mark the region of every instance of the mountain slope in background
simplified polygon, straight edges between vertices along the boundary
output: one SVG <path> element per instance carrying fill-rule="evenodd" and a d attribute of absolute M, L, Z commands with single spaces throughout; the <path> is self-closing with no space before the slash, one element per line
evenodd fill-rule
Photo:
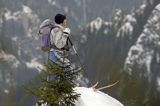
<path fill-rule="evenodd" d="M 106 22 L 100 18 L 98 18 L 90 23 L 85 30 L 86 32 L 81 34 L 81 42 L 80 51 L 82 52 L 82 56 L 85 60 L 85 64 L 87 64 L 87 68 L 92 68 L 87 70 L 91 70 L 99 68 L 98 70 L 104 70 L 106 67 L 106 65 L 111 66 L 115 64 L 116 64 L 118 70 L 119 69 L 123 68 L 125 59 L 126 59 L 129 50 L 131 46 L 135 43 L 137 39 L 143 31 L 143 28 L 151 14 L 155 7 L 158 3 L 156 0 L 152 5 L 150 2 L 146 2 L 146 3 L 141 5 L 140 7 L 129 14 L 125 14 L 122 10 L 117 10 L 114 16 L 113 17 L 111 22 Z M 99 63 L 102 65 L 97 65 L 95 64 Z M 112 68 L 116 68 L 116 67 L 110 67 Z M 102 64 L 103 65 L 105 66 L 103 68 Z M 99 59 L 95 58 L 98 57 Z M 101 52 L 96 52 L 99 51 Z M 111 69 L 106 69 L 109 70 Z"/>
<path fill-rule="evenodd" d="M 81 39 L 81 45 L 79 51 L 82 53 L 80 54 L 83 58 L 83 62 L 87 70 L 88 75 L 92 82 L 99 81 L 103 84 L 113 80 L 121 79 L 121 83 L 118 87 L 106 92 L 111 93 L 111 94 L 121 98 L 125 106 L 126 105 L 147 105 L 151 106 L 155 105 L 159 105 L 159 79 L 159 54 L 158 50 L 159 46 L 159 9 L 158 11 L 159 5 L 159 0 L 148 0 L 137 9 L 133 10 L 130 14 L 126 14 L 121 10 L 117 10 L 110 23 L 100 18 L 98 18 L 90 23 L 82 34 Z"/>

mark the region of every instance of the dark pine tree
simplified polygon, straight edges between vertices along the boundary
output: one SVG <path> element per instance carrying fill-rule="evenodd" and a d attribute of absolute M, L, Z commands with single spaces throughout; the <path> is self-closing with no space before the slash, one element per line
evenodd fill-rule
<path fill-rule="evenodd" d="M 36 97 L 38 105 L 41 106 L 41 104 L 47 104 L 47 106 L 74 106 L 76 101 L 80 94 L 77 94 L 74 90 L 74 89 L 76 86 L 76 81 L 78 74 L 79 76 L 80 71 L 74 71 L 70 69 L 70 65 L 64 67 L 57 64 L 54 64 L 51 62 L 49 60 L 47 64 L 45 64 L 45 70 L 43 70 L 43 73 L 40 79 L 41 79 L 40 82 L 41 83 L 40 86 L 36 86 L 31 89 L 29 89 L 29 94 Z"/>

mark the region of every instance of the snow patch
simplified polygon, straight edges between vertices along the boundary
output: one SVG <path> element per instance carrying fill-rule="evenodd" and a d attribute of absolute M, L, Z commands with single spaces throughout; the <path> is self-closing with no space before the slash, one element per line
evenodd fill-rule
<path fill-rule="evenodd" d="M 11 79 L 9 74 L 7 74 L 6 77 L 5 82 L 8 84 L 10 84 Z"/>
<path fill-rule="evenodd" d="M 16 42 L 18 40 L 18 36 L 14 36 L 16 37 L 12 37 L 11 40 Z"/>
<path fill-rule="evenodd" d="M 149 77 L 151 74 L 151 66 L 152 58 L 153 58 L 151 54 L 149 52 L 148 54 L 145 59 L 146 60 L 144 60 L 146 65 L 147 71 L 147 76 Z"/>
<path fill-rule="evenodd" d="M 89 26 L 90 26 L 90 31 L 93 32 L 95 28 L 96 30 L 96 31 L 100 29 L 102 25 L 103 21 L 99 16 L 97 19 L 91 22 Z"/>
<path fill-rule="evenodd" d="M 128 14 L 125 18 L 125 21 L 128 22 L 136 23 L 137 22 L 135 18 L 136 17 L 131 16 L 133 15 Z"/>
<path fill-rule="evenodd" d="M 130 76 L 132 73 L 132 67 L 130 67 L 134 64 L 135 60 L 137 60 L 142 52 L 143 52 L 143 49 L 141 45 L 137 44 L 137 45 L 132 46 L 129 51 L 128 54 L 128 55 L 125 61 L 125 67 L 123 68 L 128 69 Z"/>
<path fill-rule="evenodd" d="M 30 62 L 26 62 L 26 66 L 29 68 L 36 69 L 40 72 L 44 69 L 44 67 L 41 63 L 37 62 L 37 58 L 32 59 Z"/>
<path fill-rule="evenodd" d="M 123 13 L 122 10 L 118 9 L 116 9 L 116 12 L 113 18 L 114 23 L 119 22 L 121 20 L 122 20 Z"/>
<path fill-rule="evenodd" d="M 76 87 L 75 90 L 77 93 L 81 94 L 79 98 L 78 97 L 78 101 L 76 101 L 76 106 L 122 106 L 124 105 L 119 102 L 119 101 L 112 97 L 107 94 L 104 93 L 100 91 L 96 91 L 91 88 L 81 87 Z"/>
<path fill-rule="evenodd" d="M 146 4 L 142 4 L 140 7 L 140 9 L 144 9 L 146 6 Z"/>
<path fill-rule="evenodd" d="M 48 0 L 48 3 L 54 6 L 55 4 L 56 6 L 56 0 Z"/>
<path fill-rule="evenodd" d="M 139 14 L 143 14 L 144 12 L 145 7 L 146 9 L 146 4 L 142 4 L 138 10 L 135 11 Z"/>
<path fill-rule="evenodd" d="M 0 59 L 2 59 L 2 60 L 7 62 L 13 65 L 13 67 L 17 68 L 20 63 L 16 57 L 14 55 L 5 53 L 6 52 L 2 51 L 0 53 Z"/>
<path fill-rule="evenodd" d="M 106 34 L 107 35 L 110 29 L 108 28 L 112 26 L 112 22 L 104 22 L 104 24 L 106 27 L 104 30 L 104 34 Z"/>
<path fill-rule="evenodd" d="M 89 80 L 86 78 L 81 74 L 80 74 L 77 79 L 77 86 L 87 86 L 89 84 Z"/>
<path fill-rule="evenodd" d="M 4 15 L 6 20 L 13 20 L 17 21 L 19 19 L 20 15 L 20 11 L 19 11 L 12 13 L 10 10 L 6 9 L 6 11 Z"/>
<path fill-rule="evenodd" d="M 160 55 L 157 53 L 156 55 L 157 63 L 160 63 Z"/>
<path fill-rule="evenodd" d="M 152 25 L 152 24 L 156 25 L 157 24 L 158 25 L 160 23 L 157 22 L 159 18 L 159 16 L 158 15 L 154 15 L 149 21 L 148 19 L 148 24 L 146 25 Z M 157 26 L 158 28 L 160 27 L 158 26 Z"/>
<path fill-rule="evenodd" d="M 37 31 L 37 26 L 38 26 L 40 21 L 38 15 L 35 14 L 30 7 L 23 5 L 22 4 L 22 8 L 23 8 L 21 12 L 21 17 L 20 18 L 22 22 L 25 32 L 28 38 L 29 37 L 30 38 L 34 36 L 31 36 L 36 34 L 33 32 Z"/>
<path fill-rule="evenodd" d="M 116 36 L 117 37 L 121 37 L 128 36 L 130 40 L 131 38 L 132 40 L 132 34 L 134 29 L 134 25 L 137 23 L 137 19 L 136 21 L 135 17 L 132 17 L 134 16 L 129 14 L 125 17 L 124 22 L 124 24 L 122 26 L 119 30 Z"/>
<path fill-rule="evenodd" d="M 133 25 L 132 27 L 131 23 L 127 22 L 122 29 L 125 30 L 127 31 L 124 33 L 128 33 L 126 34 L 131 35 L 133 31 Z M 123 28 L 124 28 L 125 29 L 123 29 Z"/>
<path fill-rule="evenodd" d="M 111 26 L 112 24 L 112 22 L 104 22 L 105 26 Z"/>
<path fill-rule="evenodd" d="M 18 21 L 23 25 L 25 32 L 27 36 L 28 37 L 32 37 L 33 33 L 36 34 L 33 32 L 37 31 L 37 27 L 39 24 L 40 20 L 38 16 L 37 14 L 36 16 L 35 12 L 34 14 L 31 8 L 25 5 L 22 5 L 22 9 L 21 11 L 13 12 L 10 10 L 6 9 L 6 11 L 4 15 L 6 20 L 11 20 Z"/>
<path fill-rule="evenodd" d="M 160 11 L 160 5 L 159 3 L 156 7 L 156 9 Z"/>
<path fill-rule="evenodd" d="M 159 17 L 156 15 L 152 18 L 153 21 L 157 21 Z"/>
<path fill-rule="evenodd" d="M 145 35 L 143 32 L 140 37 L 139 36 L 137 40 L 137 44 L 139 44 L 139 45 L 143 43 L 142 38 L 146 36 Z"/>
<path fill-rule="evenodd" d="M 157 88 L 160 92 L 160 77 L 158 77 L 157 80 L 157 84 L 158 88 Z"/>
<path fill-rule="evenodd" d="M 32 9 L 29 7 L 25 5 L 22 5 L 23 11 L 25 13 L 30 13 L 28 14 L 32 13 Z"/>
<path fill-rule="evenodd" d="M 21 57 L 22 51 L 21 53 L 21 49 L 18 49 L 17 53 L 19 57 L 20 55 Z M 20 48 L 20 47 L 19 46 L 19 48 Z"/>
<path fill-rule="evenodd" d="M 81 37 L 81 38 L 80 42 L 83 43 L 87 41 L 87 35 L 83 34 Z"/>
<path fill-rule="evenodd" d="M 106 29 L 104 30 L 104 34 L 106 34 L 107 35 L 109 31 L 110 30 Z"/>
<path fill-rule="evenodd" d="M 145 77 L 146 75 L 149 79 L 151 77 L 149 77 L 151 73 L 151 64 L 153 56 L 154 50 L 148 49 L 143 48 L 143 44 L 142 46 L 140 42 L 140 45 L 138 42 L 136 45 L 132 46 L 130 50 L 129 51 L 128 55 L 125 61 L 125 69 L 128 69 L 129 70 L 129 74 L 132 74 L 132 65 L 133 67 L 136 63 L 137 64 L 141 66 L 145 65 L 146 69 Z"/>
<path fill-rule="evenodd" d="M 128 35 L 131 40 L 132 36 L 131 36 L 133 32 L 133 28 L 134 29 L 130 22 L 126 22 L 121 28 L 118 32 L 116 36 L 118 37 L 122 36 L 123 37 L 127 35 L 127 37 Z"/>
<path fill-rule="evenodd" d="M 9 94 L 9 90 L 5 89 L 4 92 L 4 93 Z"/>

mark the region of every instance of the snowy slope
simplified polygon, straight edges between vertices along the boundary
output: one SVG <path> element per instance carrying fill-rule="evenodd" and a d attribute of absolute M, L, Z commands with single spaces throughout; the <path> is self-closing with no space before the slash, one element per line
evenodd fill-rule
<path fill-rule="evenodd" d="M 75 89 L 77 93 L 81 94 L 80 97 L 79 96 L 77 103 L 76 101 L 76 106 L 123 106 L 119 101 L 112 97 L 100 91 L 94 91 L 92 88 L 78 87 Z"/>

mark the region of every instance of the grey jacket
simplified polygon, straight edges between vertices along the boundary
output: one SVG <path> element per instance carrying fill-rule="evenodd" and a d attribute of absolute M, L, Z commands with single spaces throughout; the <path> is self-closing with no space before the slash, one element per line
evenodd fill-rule
<path fill-rule="evenodd" d="M 51 44 L 51 45 L 55 45 L 56 47 L 56 48 L 60 49 L 64 48 L 67 44 L 68 34 L 64 33 L 64 29 L 66 28 L 64 28 L 60 25 L 56 24 L 57 27 L 53 28 L 51 32 L 50 38 L 51 42 L 50 40 Z"/>

